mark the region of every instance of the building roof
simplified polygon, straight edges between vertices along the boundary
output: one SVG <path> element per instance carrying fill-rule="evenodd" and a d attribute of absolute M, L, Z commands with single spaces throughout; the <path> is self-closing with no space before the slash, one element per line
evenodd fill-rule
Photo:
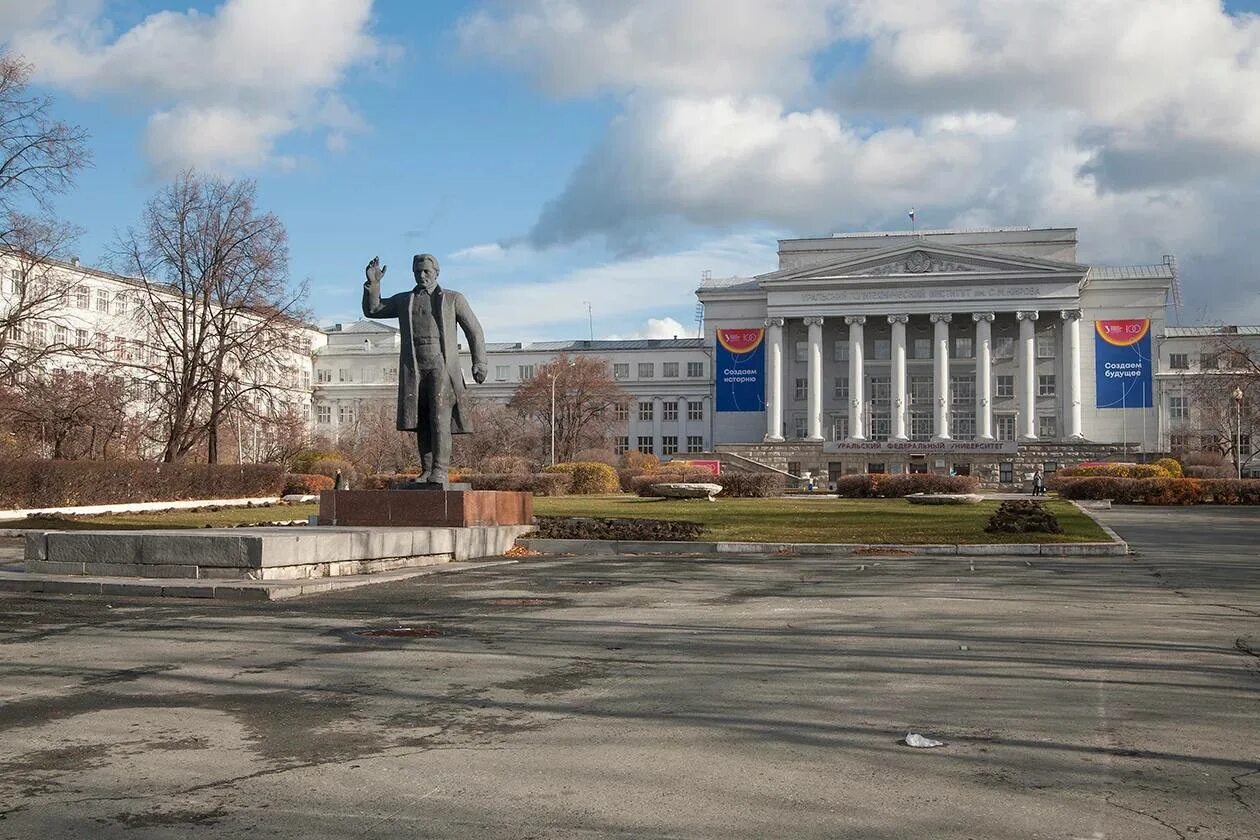
<path fill-rule="evenodd" d="M 361 319 L 349 324 L 336 323 L 330 328 L 323 331 L 327 334 L 337 333 L 341 334 L 352 333 L 395 333 L 399 331 L 398 327 L 388 324 L 366 319 Z"/>
<path fill-rule="evenodd" d="M 1102 266 L 1091 266 L 1087 275 L 1087 279 L 1094 280 L 1123 279 L 1174 279 L 1175 275 L 1173 267 L 1167 264 L 1155 264 L 1153 265 Z"/>
<path fill-rule="evenodd" d="M 704 348 L 704 338 L 674 338 L 670 339 L 587 340 L 550 341 L 529 343 L 511 342 L 487 342 L 487 352 L 548 352 L 607 351 Z"/>
<path fill-rule="evenodd" d="M 1202 337 L 1238 335 L 1260 336 L 1260 325 L 1218 325 L 1216 326 L 1195 326 L 1181 327 L 1169 326 L 1165 328 L 1164 333 L 1165 337 Z"/>
<path fill-rule="evenodd" d="M 730 276 L 732 277 L 719 278 L 709 277 L 702 280 L 701 289 L 717 290 L 728 289 L 732 290 L 743 289 L 759 289 L 759 279 L 754 277 Z"/>
<path fill-rule="evenodd" d="M 883 231 L 851 232 L 839 232 L 831 234 L 829 238 L 836 239 L 850 238 L 920 236 L 959 234 L 978 234 L 993 233 L 1026 232 L 1033 229 L 1028 226 L 1003 226 L 999 227 L 944 229 L 926 229 Z"/>

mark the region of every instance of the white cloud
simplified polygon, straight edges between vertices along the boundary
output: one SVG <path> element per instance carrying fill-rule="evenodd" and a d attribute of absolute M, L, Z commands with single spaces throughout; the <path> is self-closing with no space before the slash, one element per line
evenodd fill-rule
<path fill-rule="evenodd" d="M 455 261 L 482 262 L 497 262 L 507 258 L 508 250 L 498 243 L 484 243 L 470 246 L 451 253 L 450 258 Z"/>
<path fill-rule="evenodd" d="M 369 31 L 371 0 L 227 0 L 211 13 L 162 11 L 151 14 L 130 29 L 115 36 L 107 21 L 92 15 L 68 13 L 15 34 L 12 47 L 35 61 L 37 81 L 86 95 L 108 93 L 152 107 L 146 142 L 155 169 L 162 175 L 189 165 L 224 170 L 285 161 L 274 151 L 277 142 L 291 130 L 328 127 L 344 138 L 329 142 L 336 147 L 358 123 L 348 105 L 335 96 L 335 89 L 351 66 L 371 60 L 378 46 Z"/>
<path fill-rule="evenodd" d="M 612 334 L 606 337 L 611 340 L 640 339 L 664 339 L 693 337 L 694 330 L 683 326 L 680 322 L 669 316 L 661 318 L 650 318 L 636 331 L 626 334 Z"/>
<path fill-rule="evenodd" d="M 747 223 L 790 228 L 802 234 L 902 223 L 905 207 L 917 206 L 925 224 L 1078 225 L 1084 260 L 1148 263 L 1171 251 L 1181 255 L 1191 308 L 1258 319 L 1250 228 L 1260 182 L 1260 16 L 1227 14 L 1216 0 L 924 0 L 902 3 L 856 0 L 792 4 L 748 0 L 726 16 L 710 6 L 649 1 L 608 4 L 598 0 L 533 0 L 485 9 L 465 20 L 461 33 L 466 49 L 519 69 L 549 93 L 568 97 L 612 92 L 621 97 L 623 110 L 557 196 L 543 208 L 529 238 L 537 245 L 556 245 L 600 234 L 623 246 L 684 222 L 723 229 Z"/>

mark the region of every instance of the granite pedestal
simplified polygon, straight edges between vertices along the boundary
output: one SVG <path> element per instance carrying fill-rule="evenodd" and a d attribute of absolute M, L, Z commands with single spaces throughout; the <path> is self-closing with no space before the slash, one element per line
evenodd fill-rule
<path fill-rule="evenodd" d="M 341 490 L 321 493 L 318 525 L 361 526 L 450 527 L 530 525 L 533 518 L 532 495 L 525 492 L 461 490 Z"/>

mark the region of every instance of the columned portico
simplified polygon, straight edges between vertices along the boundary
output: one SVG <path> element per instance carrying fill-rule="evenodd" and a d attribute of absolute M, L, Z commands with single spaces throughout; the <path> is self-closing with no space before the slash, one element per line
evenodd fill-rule
<path fill-rule="evenodd" d="M 1080 346 L 1079 323 L 1082 312 L 1078 310 L 1063 310 L 1059 313 L 1063 321 L 1063 341 L 1066 346 L 1063 355 L 1065 368 L 1066 388 L 1066 421 L 1067 425 L 1066 436 L 1070 439 L 1082 439 L 1082 403 L 1080 361 Z"/>
<path fill-rule="evenodd" d="M 765 325 L 767 329 L 767 377 L 766 400 L 766 431 L 764 440 L 768 442 L 783 442 L 783 333 L 784 319 L 780 317 L 765 318 Z"/>
<path fill-rule="evenodd" d="M 1016 313 L 1019 324 L 1019 437 L 1028 440 L 1037 440 L 1036 394 L 1037 390 L 1035 332 L 1035 324 L 1040 314 L 1036 311 L 1024 310 Z"/>
<path fill-rule="evenodd" d="M 807 353 L 807 440 L 820 441 L 824 439 L 822 433 L 822 339 L 823 317 L 805 317 L 804 322 L 808 330 Z"/>
<path fill-rule="evenodd" d="M 950 440 L 949 415 L 950 402 L 949 387 L 949 325 L 953 317 L 947 313 L 931 313 L 930 319 L 934 326 L 933 352 L 934 362 L 934 402 L 935 406 L 934 429 L 934 438 L 938 440 Z"/>
<path fill-rule="evenodd" d="M 849 423 L 849 438 L 853 440 L 864 440 L 866 436 L 863 423 L 864 389 L 864 327 L 866 315 L 845 316 L 845 321 L 849 328 L 849 384 L 850 400 Z"/>
<path fill-rule="evenodd" d="M 976 312 L 971 314 L 976 326 L 975 357 L 976 439 L 989 440 L 993 438 L 992 425 L 992 345 L 991 326 L 997 314 L 993 312 Z"/>
<path fill-rule="evenodd" d="M 891 332 L 892 438 L 898 440 L 908 440 L 906 417 L 907 405 L 906 376 L 906 328 L 909 318 L 909 314 L 895 314 L 886 317 L 891 326 Z"/>

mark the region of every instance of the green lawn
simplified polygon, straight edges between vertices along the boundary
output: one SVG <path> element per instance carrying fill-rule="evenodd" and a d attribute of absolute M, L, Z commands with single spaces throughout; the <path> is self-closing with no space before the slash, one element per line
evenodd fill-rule
<path fill-rule="evenodd" d="M 1095 522 L 1068 502 L 1052 500 L 1046 502 L 1064 528 L 1064 534 L 987 534 L 982 528 L 999 503 L 986 501 L 977 505 L 947 506 L 912 505 L 902 499 L 720 499 L 714 502 L 645 499 L 631 496 L 572 496 L 535 498 L 536 515 L 630 517 L 701 522 L 707 527 L 705 538 L 719 541 L 890 544 L 1059 542 L 1110 541 Z"/>
<path fill-rule="evenodd" d="M 152 512 L 105 515 L 67 519 L 55 518 L 43 519 L 31 518 L 0 523 L 0 527 L 52 530 L 124 530 L 182 528 L 224 527 L 273 521 L 303 520 L 318 513 L 318 503 L 302 503 L 248 508 L 234 507 L 217 510 Z"/>

